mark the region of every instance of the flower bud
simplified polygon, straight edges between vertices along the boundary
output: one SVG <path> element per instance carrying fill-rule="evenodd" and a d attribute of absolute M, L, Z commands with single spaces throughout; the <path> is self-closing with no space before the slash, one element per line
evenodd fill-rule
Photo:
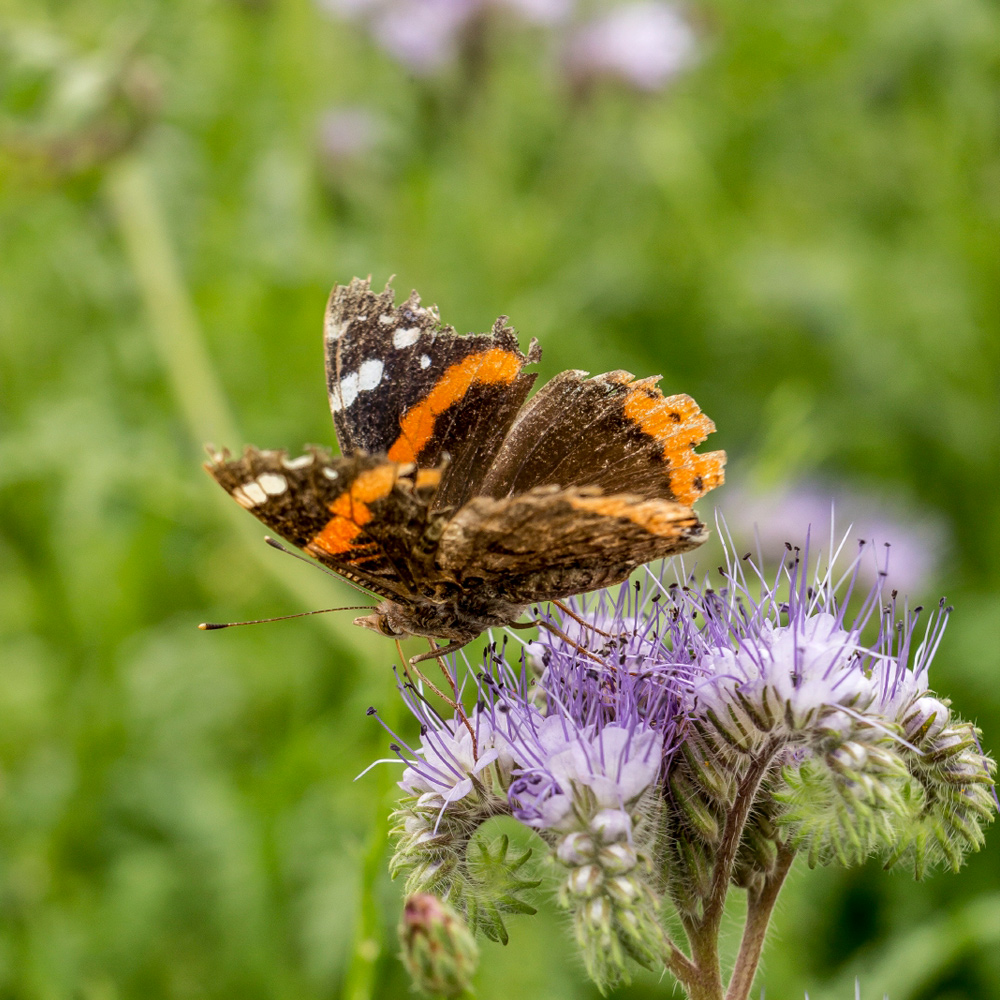
<path fill-rule="evenodd" d="M 626 843 L 618 843 L 607 846 L 600 851 L 598 858 L 598 863 L 606 874 L 610 876 L 621 875 L 633 870 L 638 863 L 637 853 L 634 847 Z"/>
<path fill-rule="evenodd" d="M 591 830 L 606 844 L 616 842 L 627 838 L 631 830 L 631 821 L 628 815 L 621 809 L 603 809 L 596 813 L 590 823 Z"/>
<path fill-rule="evenodd" d="M 583 864 L 593 859 L 595 851 L 595 846 L 593 840 L 589 835 L 579 832 L 574 832 L 567 835 L 559 844 L 556 851 L 556 855 L 559 861 L 568 866 L 575 867 Z"/>
<path fill-rule="evenodd" d="M 399 929 L 399 935 L 402 948 L 401 958 L 415 986 L 424 992 L 449 998 L 457 997 L 469 989 L 472 976 L 478 964 L 478 948 L 472 934 L 462 918 L 448 905 L 434 896 L 420 893 L 410 896 L 406 901 Z"/>
<path fill-rule="evenodd" d="M 609 897 L 621 908 L 626 908 L 641 896 L 641 889 L 636 880 L 623 876 L 613 879 L 608 882 L 606 891 Z"/>
<path fill-rule="evenodd" d="M 589 898 L 595 895 L 603 882 L 603 875 L 600 867 L 594 864 L 588 864 L 575 869 L 570 873 L 566 884 L 569 891 L 572 895 L 582 898 Z"/>
<path fill-rule="evenodd" d="M 831 755 L 832 760 L 844 771 L 853 771 L 863 768 L 867 761 L 867 749 L 858 743 L 850 741 L 843 744 Z"/>
<path fill-rule="evenodd" d="M 950 720 L 950 711 L 939 699 L 928 696 L 915 700 L 904 722 L 904 730 L 908 740 L 917 742 L 938 737 Z"/>

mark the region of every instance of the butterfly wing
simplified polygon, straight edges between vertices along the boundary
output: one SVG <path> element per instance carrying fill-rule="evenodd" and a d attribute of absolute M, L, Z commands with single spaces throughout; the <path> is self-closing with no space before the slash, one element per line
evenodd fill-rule
<path fill-rule="evenodd" d="M 205 468 L 233 498 L 268 527 L 340 575 L 384 597 L 405 600 L 419 590 L 413 558 L 414 543 L 426 529 L 430 518 L 429 508 L 440 474 L 437 470 L 416 470 L 381 458 L 359 455 L 332 459 L 318 448 L 291 460 L 281 451 L 262 451 L 249 447 L 241 458 L 231 459 L 226 452 L 214 455 Z"/>
<path fill-rule="evenodd" d="M 707 530 L 690 508 L 672 501 L 623 494 L 604 495 L 595 489 L 541 487 L 513 496 L 498 498 L 476 497 L 460 509 L 446 525 L 437 551 L 437 564 L 468 589 L 483 581 L 500 589 L 505 599 L 517 604 L 551 600 L 619 583 L 641 564 L 694 548 L 707 538 Z"/>
<path fill-rule="evenodd" d="M 435 467 L 447 455 L 450 460 L 435 501 L 437 507 L 457 506 L 476 493 L 536 377 L 521 370 L 541 355 L 534 343 L 526 356 L 519 349 L 516 333 L 499 319 L 490 333 L 459 336 L 452 327 L 443 325 L 435 308 L 423 308 L 415 292 L 397 308 L 390 286 L 381 293 L 372 292 L 369 280 L 354 279 L 349 285 L 333 288 L 325 318 L 325 347 L 328 394 L 341 450 L 346 454 L 362 451 L 386 456 L 397 462 L 413 462 L 423 468 Z"/>
<path fill-rule="evenodd" d="M 635 381 L 629 372 L 617 371 L 588 378 L 586 372 L 570 370 L 553 377 L 525 406 L 507 436 L 483 484 L 481 492 L 494 497 L 512 496 L 543 484 L 595 486 L 610 494 L 625 492 L 649 499 L 665 499 L 688 505 L 724 481 L 725 452 L 698 453 L 694 450 L 716 427 L 687 395 L 664 396 L 657 386 L 658 376 Z"/>

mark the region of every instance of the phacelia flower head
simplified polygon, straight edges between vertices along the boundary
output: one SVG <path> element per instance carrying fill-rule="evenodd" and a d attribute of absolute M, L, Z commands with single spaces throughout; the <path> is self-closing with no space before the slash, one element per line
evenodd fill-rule
<path fill-rule="evenodd" d="M 699 675 L 689 691 L 688 714 L 717 729 L 731 745 L 749 750 L 779 734 L 807 739 L 818 733 L 852 730 L 859 723 L 881 725 L 884 733 L 897 724 L 911 701 L 926 691 L 928 666 L 940 640 L 950 610 L 941 606 L 929 621 L 923 641 L 910 662 L 922 609 L 898 608 L 896 593 L 884 593 L 887 554 L 874 573 L 876 582 L 849 614 L 863 560 L 875 558 L 868 545 L 862 543 L 843 578 L 832 578 L 832 564 L 811 559 L 808 537 L 803 551 L 790 546 L 774 580 L 767 580 L 752 562 L 730 559 L 719 589 L 686 587 L 680 597 L 688 615 L 701 616 L 703 625 L 692 639 L 691 654 Z"/>
<path fill-rule="evenodd" d="M 453 715 L 447 718 L 434 708 L 446 695 L 427 696 L 424 679 L 400 684 L 404 700 L 420 723 L 419 742 L 393 746 L 405 765 L 400 784 L 405 794 L 395 814 L 393 872 L 407 874 L 407 893 L 431 893 L 448 902 L 473 930 L 506 941 L 505 914 L 532 910 L 522 895 L 536 884 L 523 876 L 530 851 L 512 851 L 507 838 L 485 839 L 479 830 L 489 818 L 506 814 L 535 832 L 559 878 L 558 900 L 572 917 L 575 936 L 590 975 L 604 989 L 627 977 L 630 960 L 652 966 L 664 960 L 682 980 L 688 967 L 663 927 L 662 912 L 671 905 L 693 926 L 721 906 L 730 885 L 760 893 L 784 877 L 796 852 L 814 863 L 854 864 L 877 852 L 889 866 L 906 858 L 920 877 L 935 862 L 958 867 L 965 852 L 982 844 L 982 827 L 994 817 L 993 762 L 981 752 L 975 727 L 956 718 L 948 701 L 932 691 L 928 674 L 951 611 L 942 602 L 928 615 L 886 589 L 886 550 L 879 549 L 871 588 L 863 587 L 862 561 L 874 558 L 872 545 L 861 544 L 843 575 L 834 576 L 838 553 L 820 559 L 807 536 L 801 550 L 789 545 L 782 566 L 770 577 L 749 557 L 737 560 L 728 546 L 725 566 L 702 580 L 679 564 L 662 575 L 647 568 L 637 583 L 535 612 L 540 626 L 538 638 L 513 648 L 491 642 L 481 668 L 449 675 Z"/>

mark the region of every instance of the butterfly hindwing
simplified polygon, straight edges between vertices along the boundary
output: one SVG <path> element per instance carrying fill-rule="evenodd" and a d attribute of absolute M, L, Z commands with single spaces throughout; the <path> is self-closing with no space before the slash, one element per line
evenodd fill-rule
<path fill-rule="evenodd" d="M 325 346 L 328 395 L 341 448 L 345 454 L 360 450 L 385 454 L 392 460 L 433 468 L 447 455 L 450 460 L 436 499 L 436 506 L 457 506 L 475 493 L 533 384 L 535 375 L 521 370 L 541 355 L 534 343 L 526 355 L 520 351 L 516 333 L 500 319 L 489 334 L 458 335 L 452 327 L 443 325 L 435 308 L 423 308 L 415 292 L 397 308 L 391 288 L 375 294 L 367 280 L 354 279 L 348 286 L 336 286 L 328 303 L 325 325 Z"/>
<path fill-rule="evenodd" d="M 725 452 L 697 453 L 694 449 L 716 428 L 687 395 L 664 396 L 657 387 L 658 377 L 635 380 L 629 372 L 614 371 L 588 379 L 586 372 L 569 370 L 554 377 L 526 404 L 506 438 L 483 485 L 483 492 L 494 497 L 514 495 L 544 484 L 596 486 L 608 493 L 629 492 L 648 499 L 661 498 L 689 505 L 723 481 Z"/>
<path fill-rule="evenodd" d="M 606 495 L 595 489 L 540 487 L 514 496 L 499 498 L 477 497 L 465 505 L 446 525 L 438 549 L 436 564 L 464 586 L 487 583 L 501 589 L 506 599 L 519 604 L 555 599 L 621 582 L 640 564 L 695 548 L 707 537 L 707 530 L 690 508 L 670 501 L 624 494 Z"/>

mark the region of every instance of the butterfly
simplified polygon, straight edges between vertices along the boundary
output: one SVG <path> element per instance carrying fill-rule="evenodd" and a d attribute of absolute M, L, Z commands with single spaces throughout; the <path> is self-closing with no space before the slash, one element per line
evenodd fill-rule
<path fill-rule="evenodd" d="M 637 380 L 624 370 L 589 377 L 585 371 L 563 370 L 528 398 L 537 375 L 523 370 L 542 354 L 534 339 L 523 354 L 516 333 L 502 316 L 486 334 L 459 335 L 413 293 L 397 307 L 391 286 L 374 293 L 368 280 L 355 279 L 332 290 L 323 321 L 327 391 L 341 453 L 337 458 L 314 446 L 298 457 L 249 447 L 239 459 L 210 450 L 209 473 L 240 504 L 278 534 L 350 582 L 383 600 L 356 624 L 397 639 L 420 635 L 446 643 L 410 662 L 454 652 L 490 628 L 516 626 L 529 606 L 620 583 L 641 564 L 695 548 L 709 535 L 690 504 L 724 481 L 725 452 L 695 450 L 716 427 L 688 395 L 663 396 L 656 376 Z"/>

